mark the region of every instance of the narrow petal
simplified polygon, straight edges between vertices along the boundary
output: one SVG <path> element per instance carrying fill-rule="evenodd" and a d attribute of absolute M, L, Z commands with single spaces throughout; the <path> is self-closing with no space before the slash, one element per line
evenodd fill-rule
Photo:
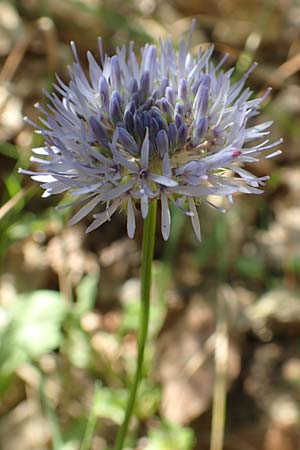
<path fill-rule="evenodd" d="M 168 240 L 170 232 L 170 228 L 171 220 L 169 206 L 168 199 L 167 195 L 163 192 L 161 194 L 161 230 L 164 241 Z"/>
<path fill-rule="evenodd" d="M 119 90 L 121 86 L 121 72 L 120 68 L 119 59 L 117 55 L 113 55 L 111 59 L 111 78 L 112 84 L 114 88 Z"/>
<path fill-rule="evenodd" d="M 199 197 L 209 195 L 229 195 L 237 191 L 239 187 L 227 186 L 215 186 L 211 187 L 199 186 L 175 186 L 177 187 L 172 187 L 168 188 L 169 191 L 188 196 L 192 196 Z"/>
<path fill-rule="evenodd" d="M 142 72 L 140 80 L 140 90 L 143 96 L 146 98 L 149 92 L 150 84 L 150 74 L 148 70 Z"/>
<path fill-rule="evenodd" d="M 172 174 L 170 160 L 169 155 L 167 152 L 164 156 L 163 161 L 163 165 L 162 163 L 163 169 L 163 175 L 169 178 L 171 178 Z"/>
<path fill-rule="evenodd" d="M 118 199 L 113 202 L 106 210 L 101 213 L 96 215 L 94 220 L 90 226 L 86 229 L 86 233 L 89 233 L 103 224 L 107 221 L 111 219 L 111 217 L 120 205 L 121 201 L 122 200 Z"/>
<path fill-rule="evenodd" d="M 109 147 L 113 155 L 114 161 L 117 164 L 119 164 L 133 173 L 137 173 L 138 171 L 138 169 L 134 163 L 130 161 L 121 154 L 119 150 L 117 150 L 115 146 L 110 144 Z"/>
<path fill-rule="evenodd" d="M 164 154 L 168 152 L 168 136 L 165 130 L 164 131 L 163 129 L 158 132 L 156 140 L 157 149 L 160 156 L 163 159 Z"/>
<path fill-rule="evenodd" d="M 179 127 L 178 132 L 178 138 L 179 144 L 184 145 L 186 141 L 188 134 L 188 128 L 184 123 Z"/>
<path fill-rule="evenodd" d="M 177 128 L 175 124 L 174 123 L 170 123 L 168 133 L 169 147 L 173 150 L 174 150 L 177 144 L 178 134 Z"/>
<path fill-rule="evenodd" d="M 56 178 L 50 174 L 41 174 L 39 175 L 33 175 L 31 178 L 36 181 L 38 181 L 44 183 L 48 183 L 55 182 L 56 180 Z M 22 170 L 22 171 L 20 170 L 21 173 L 29 173 L 29 171 Z"/>
<path fill-rule="evenodd" d="M 147 217 L 149 204 L 148 203 L 148 196 L 145 194 L 144 193 L 141 197 L 141 211 L 143 219 L 145 219 Z"/>
<path fill-rule="evenodd" d="M 196 236 L 199 241 L 201 241 L 201 231 L 199 219 L 197 209 L 193 198 L 189 197 L 188 198 L 189 207 L 191 214 L 191 220 L 193 228 L 195 232 Z"/>
<path fill-rule="evenodd" d="M 92 131 L 96 138 L 99 143 L 105 146 L 107 146 L 107 145 L 109 141 L 107 134 L 103 126 L 99 120 L 94 116 L 91 116 L 89 119 Z"/>
<path fill-rule="evenodd" d="M 101 200 L 101 195 L 98 195 L 95 197 L 82 207 L 69 221 L 69 225 L 73 225 L 79 222 L 80 221 L 90 213 L 98 204 Z"/>
<path fill-rule="evenodd" d="M 39 155 L 43 155 L 47 156 L 49 154 L 49 150 L 48 152 L 47 147 L 36 147 L 38 148 L 34 148 L 33 147 L 32 152 Z"/>
<path fill-rule="evenodd" d="M 127 207 L 127 230 L 128 236 L 131 240 L 134 236 L 136 227 L 134 209 L 132 199 L 131 197 L 128 198 Z"/>
<path fill-rule="evenodd" d="M 142 145 L 141 152 L 141 168 L 146 169 L 148 168 L 149 158 L 149 131 L 147 127 L 146 129 L 146 134 Z"/>
<path fill-rule="evenodd" d="M 138 148 L 137 144 L 134 139 L 124 128 L 120 127 L 119 128 L 119 141 L 127 152 L 128 152 L 132 155 L 137 155 L 138 153 Z"/>
<path fill-rule="evenodd" d="M 109 100 L 110 102 L 109 95 L 109 90 L 108 83 L 105 77 L 103 76 L 101 76 L 99 80 L 99 90 L 101 98 L 102 104 L 106 111 L 110 110 L 109 109 Z"/>
<path fill-rule="evenodd" d="M 133 179 L 129 181 L 129 182 L 121 184 L 117 187 L 113 189 L 111 189 L 107 192 L 102 195 L 102 200 L 105 201 L 109 201 L 119 197 L 125 193 L 132 188 L 136 181 L 137 180 Z"/>
<path fill-rule="evenodd" d="M 114 91 L 112 94 L 109 105 L 109 113 L 114 124 L 117 125 L 122 119 L 121 104 L 120 96 L 118 92 L 119 91 Z"/>
<path fill-rule="evenodd" d="M 148 178 L 154 181 L 159 184 L 169 187 L 174 187 L 178 185 L 178 182 L 172 179 L 162 175 L 154 174 L 150 173 L 148 176 Z"/>

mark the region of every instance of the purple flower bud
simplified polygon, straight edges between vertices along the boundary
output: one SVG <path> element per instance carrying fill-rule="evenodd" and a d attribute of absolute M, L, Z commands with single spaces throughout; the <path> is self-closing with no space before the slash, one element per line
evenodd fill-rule
<path fill-rule="evenodd" d="M 144 54 L 145 62 L 144 66 L 145 70 L 151 71 L 151 70 L 155 69 L 156 63 L 156 56 L 157 54 L 155 45 L 150 45 L 145 51 L 145 56 Z"/>
<path fill-rule="evenodd" d="M 194 131 L 194 139 L 193 141 L 195 145 L 198 145 L 200 142 L 202 138 L 207 131 L 208 127 L 208 121 L 206 117 L 202 117 L 196 124 L 196 127 Z"/>
<path fill-rule="evenodd" d="M 112 94 L 109 106 L 109 113 L 113 122 L 115 125 L 122 121 L 121 102 L 120 96 L 118 92 L 116 91 L 115 90 Z"/>
<path fill-rule="evenodd" d="M 130 113 L 134 114 L 136 110 L 136 106 L 135 102 L 131 100 L 128 104 L 125 109 L 125 115 L 128 112 L 132 112 Z"/>
<path fill-rule="evenodd" d="M 202 88 L 202 93 L 199 104 L 199 115 L 204 116 L 207 114 L 209 105 L 209 88 L 205 87 Z"/>
<path fill-rule="evenodd" d="M 127 130 L 130 134 L 133 134 L 134 130 L 134 120 L 133 115 L 131 111 L 126 111 L 125 115 L 124 116 L 124 120 L 125 126 Z"/>
<path fill-rule="evenodd" d="M 150 76 L 149 71 L 145 71 L 141 74 L 140 83 L 140 92 L 145 99 L 148 96 L 150 87 Z"/>
<path fill-rule="evenodd" d="M 152 96 L 148 98 L 147 98 L 144 104 L 144 108 L 145 110 L 149 110 L 154 104 L 154 100 Z"/>
<path fill-rule="evenodd" d="M 169 84 L 169 81 L 167 77 L 163 77 L 161 81 L 161 89 L 160 96 L 163 96 L 165 93 L 166 89 Z"/>
<path fill-rule="evenodd" d="M 177 102 L 175 106 L 175 114 L 183 115 L 183 108 L 182 104 L 181 104 Z"/>
<path fill-rule="evenodd" d="M 111 59 L 111 73 L 112 85 L 114 88 L 119 90 L 121 86 L 121 72 L 120 67 L 119 60 L 117 55 L 114 55 Z"/>
<path fill-rule="evenodd" d="M 164 112 L 167 118 L 168 122 L 172 120 L 174 113 L 173 109 L 171 105 L 167 100 L 166 98 L 162 98 L 161 103 L 163 112 Z"/>
<path fill-rule="evenodd" d="M 140 114 L 139 112 L 136 112 L 134 116 L 134 123 L 135 133 L 138 137 L 141 143 L 142 142 L 143 142 L 145 135 L 145 128 L 141 119 Z"/>
<path fill-rule="evenodd" d="M 140 103 L 140 96 L 138 92 L 134 92 L 131 96 L 131 98 L 130 98 L 132 103 L 134 104 L 136 109 L 139 107 Z"/>
<path fill-rule="evenodd" d="M 173 89 L 169 86 L 168 85 L 165 91 L 165 96 L 168 102 L 172 105 L 174 105 L 174 96 Z"/>
<path fill-rule="evenodd" d="M 194 106 L 195 115 L 197 119 L 206 115 L 207 115 L 209 104 L 209 95 L 210 91 L 211 79 L 208 75 L 204 77 L 202 82 L 199 87 L 194 101 L 193 108 Z"/>
<path fill-rule="evenodd" d="M 158 99 L 158 98 L 160 94 L 160 90 L 157 88 L 156 88 L 152 91 L 151 95 L 154 101 L 157 99 Z"/>
<path fill-rule="evenodd" d="M 138 147 L 134 139 L 124 128 L 120 127 L 118 129 L 119 134 L 118 135 L 120 143 L 121 143 L 125 150 L 127 150 L 130 154 L 137 155 L 139 151 L 138 148 Z"/>
<path fill-rule="evenodd" d="M 165 153 L 168 152 L 168 136 L 165 130 L 160 130 L 158 134 L 157 133 L 156 143 L 158 152 L 161 158 L 163 158 Z"/>
<path fill-rule="evenodd" d="M 177 128 L 175 124 L 174 123 L 170 123 L 168 132 L 169 146 L 171 149 L 175 149 L 177 144 L 178 134 Z"/>
<path fill-rule="evenodd" d="M 166 132 L 168 128 L 166 123 L 161 114 L 160 110 L 156 108 L 152 108 L 151 114 L 152 112 L 152 117 L 156 120 L 160 129 L 164 129 Z"/>
<path fill-rule="evenodd" d="M 99 143 L 106 147 L 109 141 L 107 134 L 103 126 L 95 116 L 91 116 L 89 120 L 93 133 Z"/>
<path fill-rule="evenodd" d="M 178 97 L 185 103 L 187 103 L 188 99 L 187 98 L 187 84 L 185 79 L 181 79 L 179 83 L 178 90 Z"/>
<path fill-rule="evenodd" d="M 155 105 L 158 109 L 162 110 L 162 104 L 161 99 L 157 99 L 155 103 Z"/>
<path fill-rule="evenodd" d="M 149 130 L 150 140 L 155 143 L 156 143 L 156 138 L 159 131 L 159 126 L 156 120 L 152 117 L 150 121 L 150 125 Z"/>
<path fill-rule="evenodd" d="M 178 130 L 180 127 L 184 122 L 183 116 L 180 114 L 176 114 L 175 117 L 175 123 Z"/>
<path fill-rule="evenodd" d="M 187 139 L 188 133 L 188 127 L 184 124 L 183 124 L 179 127 L 178 132 L 178 140 L 179 144 L 184 145 Z"/>
<path fill-rule="evenodd" d="M 148 111 L 143 111 L 141 116 L 144 127 L 146 128 L 148 127 L 149 129 L 150 123 L 150 116 Z"/>
<path fill-rule="evenodd" d="M 134 78 L 130 81 L 129 90 L 129 91 L 131 95 L 136 92 L 138 92 L 138 83 L 136 79 Z"/>
<path fill-rule="evenodd" d="M 105 77 L 103 76 L 101 76 L 99 82 L 99 90 L 102 103 L 106 111 L 108 112 L 109 106 L 109 88 L 108 83 Z"/>

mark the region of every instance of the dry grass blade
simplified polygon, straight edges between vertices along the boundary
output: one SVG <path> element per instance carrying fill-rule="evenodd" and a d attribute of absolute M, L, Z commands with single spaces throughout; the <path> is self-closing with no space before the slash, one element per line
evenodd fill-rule
<path fill-rule="evenodd" d="M 36 187 L 32 186 L 23 189 L 16 194 L 11 198 L 2 206 L 0 208 L 0 222 L 18 203 L 18 202 L 24 199 L 28 193 L 32 191 Z"/>
<path fill-rule="evenodd" d="M 290 77 L 300 70 L 300 53 L 298 53 L 280 66 L 278 68 L 270 78 L 269 81 L 271 85 L 278 87 L 280 87 L 286 79 Z"/>
<path fill-rule="evenodd" d="M 220 291 L 218 297 L 218 312 L 216 332 L 215 351 L 215 376 L 213 400 L 212 427 L 211 434 L 210 450 L 222 450 L 224 443 L 224 434 L 226 411 L 226 401 L 227 379 L 229 352 L 229 347 L 228 328 L 226 306 L 227 293 L 224 286 Z"/>
<path fill-rule="evenodd" d="M 8 82 L 12 80 L 25 54 L 27 48 L 32 38 L 32 31 L 26 28 L 23 34 L 22 32 L 21 37 L 20 37 L 11 51 L 8 56 L 4 64 L 0 73 L 0 83 Z"/>

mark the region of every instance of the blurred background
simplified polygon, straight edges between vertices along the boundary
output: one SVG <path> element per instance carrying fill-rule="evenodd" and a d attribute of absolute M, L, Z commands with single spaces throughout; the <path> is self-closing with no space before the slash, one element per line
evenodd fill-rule
<path fill-rule="evenodd" d="M 126 236 L 125 216 L 115 215 L 114 220 L 89 235 L 84 235 L 85 224 L 66 228 L 70 211 L 57 212 L 58 197 L 41 199 L 42 190 L 28 178 L 17 174 L 18 167 L 28 167 L 31 148 L 42 143 L 23 122 L 24 114 L 36 120 L 35 102 L 42 101 L 42 88 L 51 89 L 55 71 L 67 80 L 67 65 L 72 61 L 69 41 L 75 40 L 84 66 L 88 48 L 97 54 L 97 37 L 102 36 L 106 53 L 112 54 L 117 47 L 134 39 L 137 48 L 144 43 L 171 35 L 176 41 L 190 30 L 192 17 L 197 18 L 192 47 L 213 42 L 216 47 L 216 60 L 223 53 L 229 53 L 228 65 L 236 64 L 241 75 L 254 60 L 260 64 L 247 83 L 260 94 L 270 85 L 273 89 L 258 120 L 274 120 L 272 139 L 284 137 L 283 154 L 273 160 L 267 160 L 250 169 L 258 175 L 272 174 L 263 196 L 236 196 L 234 206 L 224 215 L 203 206 L 200 213 L 204 239 L 200 245 L 196 242 L 189 223 L 182 214 L 172 211 L 173 223 L 169 243 L 163 243 L 158 231 L 156 242 L 150 335 L 146 356 L 145 370 L 127 448 L 149 450 L 294 450 L 300 449 L 300 298 L 299 294 L 300 260 L 300 3 L 296 0 L 168 0 L 12 0 L 0 2 L 0 199 L 0 446 L 1 450 L 105 450 L 111 446 L 124 413 L 127 391 L 135 366 L 139 305 L 140 221 L 136 238 L 131 242 Z"/>

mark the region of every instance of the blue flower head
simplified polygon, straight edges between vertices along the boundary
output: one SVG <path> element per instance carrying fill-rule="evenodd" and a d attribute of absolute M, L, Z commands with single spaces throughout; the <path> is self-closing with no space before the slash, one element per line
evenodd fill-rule
<path fill-rule="evenodd" d="M 31 175 L 45 190 L 43 197 L 68 191 L 74 200 L 69 205 L 81 205 L 69 223 L 75 224 L 92 212 L 94 219 L 86 231 L 92 231 L 111 218 L 118 209 L 126 209 L 128 237 L 133 238 L 135 231 L 135 210 L 140 209 L 143 219 L 147 216 L 149 202 L 159 198 L 161 205 L 161 228 L 163 239 L 168 240 L 171 223 L 169 207 L 171 202 L 190 217 L 196 236 L 200 241 L 201 237 L 197 206 L 201 201 L 211 205 L 208 195 L 225 196 L 231 204 L 234 192 L 260 194 L 262 185 L 269 177 L 258 177 L 240 167 L 243 163 L 254 162 L 280 154 L 280 150 L 272 151 L 282 140 L 271 143 L 266 138 L 271 122 L 266 122 L 253 126 L 249 125 L 249 120 L 256 115 L 268 92 L 261 98 L 253 98 L 251 90 L 244 85 L 255 64 L 236 82 L 231 81 L 233 69 L 226 70 L 222 68 L 225 58 L 216 66 L 212 60 L 213 47 L 199 51 L 195 58 L 189 51 L 190 41 L 187 45 L 182 38 L 177 51 L 173 46 L 171 39 L 160 42 L 159 46 L 147 44 L 137 56 L 131 43 L 128 49 L 124 46 L 111 57 L 104 55 L 101 42 L 99 38 L 99 61 L 88 51 L 87 56 L 89 65 L 88 74 L 84 72 L 79 60 L 75 45 L 71 43 L 75 63 L 69 68 L 70 81 L 66 85 L 58 76 L 52 93 L 44 92 L 49 101 L 46 108 L 36 105 L 42 114 L 40 126 L 25 118 L 44 139 L 44 146 L 33 149 L 35 156 L 30 159 L 39 165 L 39 172 L 20 171 Z"/>

